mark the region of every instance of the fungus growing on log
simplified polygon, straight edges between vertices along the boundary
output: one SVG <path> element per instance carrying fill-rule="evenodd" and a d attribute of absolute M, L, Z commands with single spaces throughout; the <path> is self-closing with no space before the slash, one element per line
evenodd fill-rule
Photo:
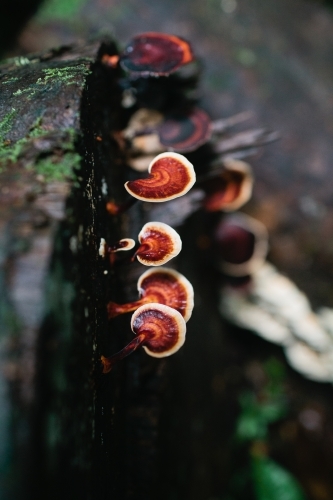
<path fill-rule="evenodd" d="M 130 250 L 135 247 L 135 242 L 133 239 L 129 238 L 124 238 L 120 240 L 114 244 L 110 246 L 108 246 L 104 238 L 101 238 L 99 250 L 99 255 L 105 258 L 106 254 L 110 254 L 110 260 L 111 264 L 113 264 L 115 259 L 115 255 L 114 254 L 121 251 L 126 251 Z"/>
<path fill-rule="evenodd" d="M 110 246 L 107 245 L 104 239 L 105 238 L 102 238 L 100 244 L 99 251 L 99 255 L 103 257 L 108 253 L 115 253 L 121 251 L 126 251 L 130 250 L 135 247 L 135 242 L 133 239 L 129 238 L 124 238 L 120 240 L 116 243 Z"/>
<path fill-rule="evenodd" d="M 180 152 L 190 152 L 196 150 L 210 139 L 212 131 L 212 123 L 210 118 L 206 112 L 199 108 L 194 108 L 186 113 L 177 113 L 166 117 L 166 119 L 157 126 L 157 132 L 162 145 L 170 149 Z"/>
<path fill-rule="evenodd" d="M 186 324 L 184 319 L 180 313 L 174 309 L 163 304 L 151 303 L 139 307 L 134 313 L 131 320 L 131 326 L 132 330 L 136 336 L 127 346 L 113 356 L 109 357 L 100 356 L 103 367 L 103 373 L 109 373 L 116 363 L 142 346 L 148 355 L 158 358 L 166 357 L 171 355 L 178 351 L 185 341 L 186 328 Z"/>
<path fill-rule="evenodd" d="M 214 237 L 217 260 L 220 270 L 227 275 L 239 277 L 242 276 L 248 276 L 258 269 L 264 263 L 268 250 L 268 234 L 264 225 L 259 221 L 245 214 L 233 214 L 222 219 L 215 230 Z"/>
<path fill-rule="evenodd" d="M 212 172 L 209 177 L 200 183 L 200 187 L 205 191 L 206 197 L 203 202 L 204 209 L 209 212 L 220 211 L 230 211 L 237 210 L 249 200 L 252 194 L 253 182 L 253 177 L 250 165 L 243 161 L 232 159 L 227 159 L 223 161 L 223 170 L 217 175 Z"/>
<path fill-rule="evenodd" d="M 167 76 L 172 73 L 185 64 L 193 61 L 194 57 L 190 44 L 185 40 L 177 36 L 162 33 L 148 32 L 133 37 L 123 52 L 120 57 L 120 64 L 122 68 L 137 76 L 152 76 L 156 77 L 161 76 Z"/>
<path fill-rule="evenodd" d="M 152 202 L 162 202 L 170 200 L 186 194 L 194 184 L 196 180 L 195 172 L 192 164 L 183 156 L 177 153 L 163 153 L 156 156 L 149 166 L 148 171 L 150 175 L 145 179 L 139 179 L 132 181 L 125 182 L 125 189 L 135 198 L 143 201 Z"/>
<path fill-rule="evenodd" d="M 184 317 L 187 322 L 191 316 L 194 304 L 194 294 L 192 285 L 181 273 L 169 268 L 154 268 L 148 270 L 142 274 L 138 281 L 137 286 L 140 298 L 139 300 L 125 304 L 118 304 L 114 302 L 109 302 L 107 307 L 109 319 L 114 318 L 120 314 L 133 311 L 144 304 L 151 303 L 158 303 L 166 305 L 175 309 Z"/>
<path fill-rule="evenodd" d="M 133 261 L 136 256 L 138 261 L 144 265 L 149 266 L 159 266 L 165 264 L 174 257 L 178 255 L 182 248 L 182 244 L 180 236 L 173 228 L 166 224 L 161 222 L 149 222 L 144 225 L 138 236 L 140 245 L 133 257 Z"/>

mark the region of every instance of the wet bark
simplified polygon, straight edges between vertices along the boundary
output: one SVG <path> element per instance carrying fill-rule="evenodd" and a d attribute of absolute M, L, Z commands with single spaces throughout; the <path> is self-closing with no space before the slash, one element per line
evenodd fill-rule
<path fill-rule="evenodd" d="M 136 282 L 143 270 L 141 265 L 122 257 L 114 266 L 98 255 L 101 237 L 111 244 L 124 236 L 136 238 L 149 213 L 139 202 L 122 216 L 111 217 L 106 210 L 106 203 L 110 198 L 122 204 L 125 197 L 124 182 L 135 175 L 126 165 L 124 154 L 112 133 L 125 127 L 128 113 L 122 106 L 122 89 L 119 84 L 120 71 L 105 68 L 99 61 L 103 52 L 116 53 L 117 47 L 111 40 L 99 41 L 80 47 L 65 47 L 43 54 L 11 60 L 2 67 L 0 108 L 1 146 L 1 202 L 2 276 L 4 292 L 1 297 L 1 352 L 4 368 L 1 372 L 4 444 L 1 454 L 1 494 L 4 499 L 35 498 L 152 498 L 158 477 L 158 430 L 161 408 L 161 392 L 166 382 L 164 362 L 150 358 L 142 352 L 116 367 L 110 375 L 103 375 L 99 357 L 117 352 L 132 338 L 128 316 L 107 322 L 107 301 L 127 302 L 137 297 Z"/>

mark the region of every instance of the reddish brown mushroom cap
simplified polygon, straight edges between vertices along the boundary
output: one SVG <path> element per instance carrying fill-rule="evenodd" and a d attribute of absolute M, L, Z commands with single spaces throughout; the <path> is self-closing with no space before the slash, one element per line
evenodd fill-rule
<path fill-rule="evenodd" d="M 186 329 L 186 324 L 184 319 L 180 313 L 174 309 L 162 304 L 152 303 L 141 306 L 133 315 L 131 322 L 131 327 L 135 337 L 126 347 L 114 355 L 107 358 L 101 355 L 101 360 L 103 367 L 103 373 L 109 373 L 116 363 L 136 350 L 142 345 L 148 355 L 158 358 L 167 357 L 178 351 L 185 341 Z"/>
<path fill-rule="evenodd" d="M 204 201 L 204 208 L 208 211 L 230 211 L 237 210 L 249 200 L 252 194 L 253 182 L 253 177 L 250 165 L 240 160 L 229 159 L 224 161 L 224 170 L 219 174 L 202 183 L 202 187 L 206 193 L 206 197 Z"/>
<path fill-rule="evenodd" d="M 191 283 L 180 273 L 170 268 L 160 267 L 162 268 L 149 269 L 142 274 L 138 281 L 137 287 L 140 294 L 140 296 L 154 296 L 159 299 L 153 301 L 155 302 L 164 304 L 177 310 L 184 318 L 186 322 L 190 319 L 194 305 L 194 292 Z"/>
<path fill-rule="evenodd" d="M 151 303 L 142 306 L 134 312 L 131 321 L 131 327 L 136 336 L 147 332 L 147 339 L 143 346 L 147 354 L 154 357 L 160 358 L 169 356 L 178 351 L 185 341 L 186 327 L 185 320 L 179 312 L 172 308 L 162 304 Z"/>
<path fill-rule="evenodd" d="M 182 243 L 179 234 L 167 224 L 160 222 L 150 222 L 144 225 L 138 236 L 140 246 L 135 254 L 140 263 L 149 266 L 159 266 L 164 264 L 180 253 L 182 247 Z"/>
<path fill-rule="evenodd" d="M 225 217 L 217 227 L 214 236 L 215 244 L 219 266 L 222 272 L 232 276 L 246 276 L 251 274 L 259 268 L 264 263 L 268 250 L 268 234 L 264 225 L 259 221 L 251 217 L 244 214 L 235 214 Z"/>
<path fill-rule="evenodd" d="M 190 62 L 194 59 L 193 53 L 190 44 L 182 38 L 172 35 L 162 33 L 148 32 L 133 37 L 129 44 L 128 44 L 120 58 L 120 64 L 124 69 L 140 76 L 166 76 L 175 71 L 181 66 Z"/>
<path fill-rule="evenodd" d="M 156 156 L 149 166 L 148 171 L 150 175 L 145 179 L 138 179 L 134 181 L 129 181 L 125 183 L 126 190 L 134 197 L 143 201 L 152 202 L 161 202 L 170 200 L 186 194 L 194 184 L 196 180 L 195 172 L 192 164 L 183 156 L 177 153 L 163 153 Z"/>
<path fill-rule="evenodd" d="M 108 302 L 108 315 L 110 319 L 120 314 L 133 311 L 144 304 L 151 303 L 158 303 L 166 305 L 175 309 L 184 317 L 187 322 L 191 316 L 194 304 L 194 294 L 192 285 L 183 275 L 173 269 L 161 267 L 149 269 L 141 275 L 138 281 L 137 286 L 140 296 L 140 300 L 124 304 L 119 304 L 112 302 Z"/>
<path fill-rule="evenodd" d="M 195 150 L 208 141 L 211 136 L 212 129 L 211 124 L 211 120 L 207 113 L 201 109 L 195 108 L 187 113 L 179 113 L 171 115 L 165 119 L 162 123 L 157 126 L 157 130 L 161 144 L 169 149 L 170 149 L 180 152 L 189 152 Z"/>

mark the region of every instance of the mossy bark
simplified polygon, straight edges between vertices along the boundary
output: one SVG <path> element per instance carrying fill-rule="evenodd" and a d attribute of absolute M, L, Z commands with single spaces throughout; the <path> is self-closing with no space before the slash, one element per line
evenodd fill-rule
<path fill-rule="evenodd" d="M 98 41 L 81 48 L 64 48 L 20 61 L 12 61 L 2 68 L 1 85 L 5 89 L 0 98 L 0 128 L 2 135 L 1 166 L 1 240 L 3 293 L 1 299 L 1 352 L 4 363 L 1 398 L 4 444 L 0 458 L 1 473 L 0 494 L 3 499 L 20 498 L 137 498 L 139 493 L 148 499 L 155 468 L 156 436 L 158 405 L 156 397 L 161 381 L 161 364 L 139 355 L 130 362 L 115 369 L 110 377 L 101 374 L 100 356 L 118 351 L 131 337 L 129 318 L 121 318 L 109 325 L 106 313 L 107 300 L 126 300 L 135 288 L 137 277 L 143 271 L 140 265 L 112 267 L 98 255 L 100 238 L 114 242 L 125 234 L 135 239 L 144 221 L 141 205 L 132 208 L 130 215 L 112 218 L 106 211 L 106 200 L 111 197 L 121 200 L 125 193 L 126 169 L 122 155 L 110 132 L 123 126 L 124 118 L 117 72 L 107 70 L 97 61 L 100 50 L 117 51 L 116 46 L 110 41 Z M 146 471 L 132 474 L 133 457 L 141 457 L 139 468 Z M 143 443 L 140 434 L 143 428 L 149 443 Z"/>

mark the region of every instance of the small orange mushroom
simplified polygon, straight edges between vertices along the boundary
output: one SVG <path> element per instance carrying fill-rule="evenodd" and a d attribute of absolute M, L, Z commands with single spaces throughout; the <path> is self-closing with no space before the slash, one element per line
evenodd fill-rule
<path fill-rule="evenodd" d="M 117 67 L 119 62 L 119 55 L 116 54 L 112 55 L 104 54 L 102 57 L 101 62 L 105 65 L 113 69 Z"/>
<path fill-rule="evenodd" d="M 109 302 L 107 307 L 108 315 L 110 319 L 115 317 L 122 313 L 131 312 L 135 310 L 142 305 L 153 302 L 166 305 L 175 309 L 184 317 L 187 322 L 191 316 L 194 304 L 194 294 L 192 285 L 181 273 L 169 268 L 162 267 L 150 269 L 143 273 L 139 279 L 137 284 L 137 288 L 140 296 L 139 300 L 125 304 L 118 304 L 114 302 Z"/>
<path fill-rule="evenodd" d="M 173 228 L 166 224 L 161 222 L 150 222 L 144 225 L 138 236 L 140 245 L 133 257 L 133 261 L 136 256 L 138 261 L 144 265 L 149 266 L 159 266 L 164 264 L 179 254 L 182 248 L 182 244 L 180 236 Z"/>
<path fill-rule="evenodd" d="M 143 201 L 152 202 L 164 202 L 181 196 L 188 192 L 194 184 L 196 180 L 195 172 L 193 166 L 184 156 L 177 153 L 169 152 L 171 153 L 163 153 L 156 156 L 149 166 L 148 171 L 150 175 L 145 179 L 139 179 L 132 181 L 125 182 L 125 189 L 135 198 Z"/>
<path fill-rule="evenodd" d="M 132 330 L 136 336 L 127 346 L 113 356 L 109 357 L 101 356 L 101 360 L 103 367 L 103 373 L 109 373 L 116 363 L 136 350 L 142 345 L 147 354 L 153 357 L 160 358 L 170 356 L 179 350 L 185 342 L 186 328 L 186 324 L 184 319 L 180 313 L 174 309 L 163 304 L 151 303 L 140 306 L 134 313 L 131 320 L 131 326 Z"/>
<path fill-rule="evenodd" d="M 190 44 L 185 40 L 180 37 L 163 33 L 152 32 L 148 32 L 133 37 L 123 52 L 120 57 L 120 64 L 122 68 L 138 76 L 167 76 L 175 71 L 182 66 L 192 61 L 194 57 Z"/>

